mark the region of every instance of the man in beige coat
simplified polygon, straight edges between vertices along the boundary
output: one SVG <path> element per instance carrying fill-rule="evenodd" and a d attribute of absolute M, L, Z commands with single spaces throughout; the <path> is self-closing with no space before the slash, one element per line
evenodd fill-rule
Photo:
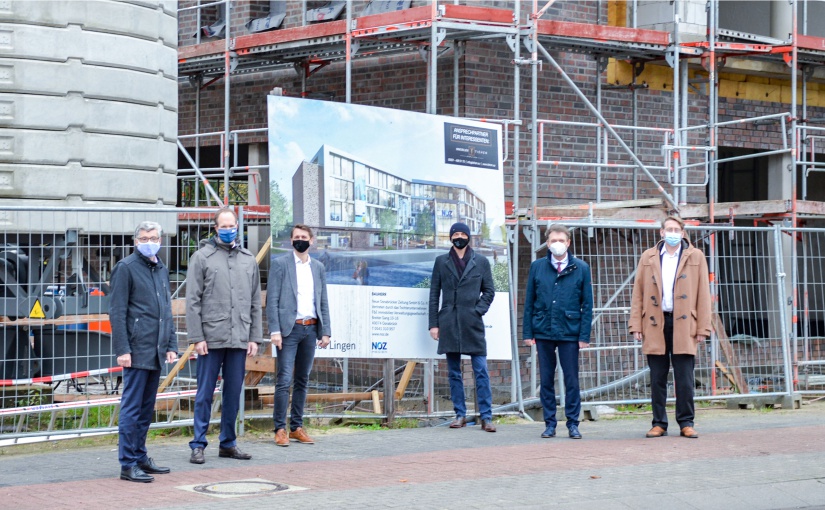
<path fill-rule="evenodd" d="M 703 253 L 694 247 L 684 235 L 684 223 L 679 217 L 669 216 L 664 220 L 660 233 L 662 240 L 642 254 L 637 270 L 633 289 L 629 329 L 637 341 L 641 341 L 643 352 L 647 357 L 650 370 L 653 416 L 652 427 L 645 437 L 659 437 L 667 435 L 668 424 L 666 410 L 668 371 L 673 366 L 676 401 L 676 419 L 680 428 L 680 435 L 689 438 L 699 438 L 694 428 L 694 365 L 697 346 L 709 337 L 711 329 L 711 309 L 708 266 Z"/>

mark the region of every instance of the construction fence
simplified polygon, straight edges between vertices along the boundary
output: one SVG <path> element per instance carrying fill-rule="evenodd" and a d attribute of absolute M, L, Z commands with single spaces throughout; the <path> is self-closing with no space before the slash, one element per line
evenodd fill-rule
<path fill-rule="evenodd" d="M 194 403 L 196 357 L 189 349 L 184 322 L 188 258 L 210 234 L 214 208 L 40 208 L 20 206 L 0 208 L 0 339 L 0 445 L 53 438 L 116 432 L 121 377 L 112 348 L 107 311 L 110 272 L 117 261 L 132 252 L 135 227 L 143 220 L 156 221 L 164 227 L 160 256 L 169 269 L 181 364 L 165 367 L 153 428 L 191 427 Z M 698 349 L 696 367 L 697 399 L 723 399 L 745 395 L 778 396 L 825 391 L 823 344 L 825 340 L 825 229 L 793 229 L 774 226 L 689 226 L 689 240 L 706 254 L 712 275 L 714 335 Z M 591 265 L 594 299 L 593 327 L 590 347 L 580 353 L 580 377 L 584 404 L 643 403 L 650 399 L 646 361 L 640 346 L 627 331 L 633 281 L 640 254 L 659 240 L 659 226 L 649 223 L 573 223 L 571 251 Z M 315 359 L 306 411 L 308 418 L 335 420 L 363 419 L 386 420 L 405 418 L 436 423 L 453 415 L 445 360 Z M 516 361 L 489 361 L 496 413 L 507 414 L 538 405 L 538 369 L 533 348 L 523 346 L 519 336 Z M 243 429 L 245 419 L 271 417 L 274 392 L 274 360 L 270 357 L 265 319 L 264 355 L 249 361 L 239 428 Z M 270 241 L 269 216 L 258 209 L 238 207 L 244 242 L 259 259 L 264 289 L 270 256 L 290 248 L 280 240 Z M 521 250 L 517 282 L 511 277 L 511 301 L 516 302 L 519 323 L 530 251 Z M 474 397 L 471 369 L 465 366 L 465 380 L 470 408 Z M 215 399 L 213 421 L 219 419 L 220 399 Z M 539 248 L 534 256 L 544 257 L 547 250 Z M 536 225 L 543 233 L 544 221 Z"/>

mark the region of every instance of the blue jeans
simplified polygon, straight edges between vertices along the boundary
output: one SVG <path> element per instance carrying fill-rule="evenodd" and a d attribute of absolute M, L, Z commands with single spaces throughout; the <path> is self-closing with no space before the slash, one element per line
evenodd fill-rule
<path fill-rule="evenodd" d="M 475 380 L 479 414 L 481 420 L 492 420 L 492 393 L 487 368 L 486 356 L 472 355 L 471 359 Z M 465 395 L 461 365 L 461 355 L 457 353 L 446 353 L 451 397 L 457 417 L 466 417 Z"/>
<path fill-rule="evenodd" d="M 210 348 L 207 355 L 198 356 L 196 369 L 198 386 L 196 396 L 194 422 L 194 437 L 189 443 L 190 448 L 205 448 L 208 443 L 206 435 L 210 420 L 214 393 L 219 373 L 222 372 L 223 382 L 221 397 L 221 419 L 219 440 L 220 448 L 230 448 L 236 445 L 235 424 L 239 410 L 240 396 L 245 375 L 246 349 L 236 348 Z"/>
<path fill-rule="evenodd" d="M 316 325 L 302 325 L 296 324 L 290 334 L 282 339 L 282 347 L 277 350 L 277 373 L 273 417 L 275 431 L 286 428 L 286 412 L 289 405 L 289 392 L 292 385 L 292 402 L 290 410 L 290 430 L 293 431 L 303 426 L 303 415 L 307 392 L 308 379 L 313 365 L 317 339 L 316 330 Z"/>
<path fill-rule="evenodd" d="M 120 464 L 125 469 L 147 460 L 146 437 L 153 417 L 157 391 L 159 384 L 160 370 L 148 370 L 133 368 L 123 368 L 123 389 L 118 424 L 118 455 Z"/>
<path fill-rule="evenodd" d="M 581 408 L 581 404 L 578 371 L 578 357 L 579 349 L 578 342 L 569 341 L 536 340 L 536 344 L 540 371 L 540 398 L 543 408 L 544 420 L 547 427 L 556 427 L 556 411 L 557 407 L 554 380 L 556 368 L 556 349 L 562 370 L 565 389 L 565 413 L 567 426 L 578 425 Z"/>

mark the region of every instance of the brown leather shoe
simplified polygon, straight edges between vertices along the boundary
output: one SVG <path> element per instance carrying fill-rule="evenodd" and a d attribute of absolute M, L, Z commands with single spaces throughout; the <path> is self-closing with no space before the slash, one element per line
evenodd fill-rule
<path fill-rule="evenodd" d="M 693 427 L 688 426 L 686 427 L 681 428 L 680 435 L 684 437 L 691 438 L 698 438 L 699 436 L 698 434 Z"/>
<path fill-rule="evenodd" d="M 278 429 L 275 434 L 275 442 L 277 446 L 288 447 L 290 443 L 288 436 L 285 429 Z"/>
<path fill-rule="evenodd" d="M 496 432 L 496 428 L 492 422 L 491 420 L 481 420 L 481 429 L 486 432 Z"/>
<path fill-rule="evenodd" d="M 303 428 L 299 427 L 294 431 L 289 432 L 289 439 L 294 439 L 303 444 L 314 444 L 314 440 L 304 432 Z"/>
<path fill-rule="evenodd" d="M 449 426 L 449 428 L 462 428 L 466 426 L 467 420 L 466 422 L 466 417 L 462 416 L 460 417 L 456 417 L 456 418 Z"/>
<path fill-rule="evenodd" d="M 645 437 L 648 438 L 654 438 L 658 437 L 667 436 L 667 430 L 659 426 L 653 426 L 647 433 Z"/>

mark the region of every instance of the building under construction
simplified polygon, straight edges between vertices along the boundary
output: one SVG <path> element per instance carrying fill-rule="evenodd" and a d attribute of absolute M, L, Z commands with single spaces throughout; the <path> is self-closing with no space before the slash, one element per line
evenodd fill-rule
<path fill-rule="evenodd" d="M 720 330 L 728 336 L 793 338 L 789 364 L 817 357 L 816 333 L 825 333 L 821 232 L 825 220 L 825 1 L 640 0 L 439 2 L 350 0 L 326 2 L 181 2 L 179 13 L 180 140 L 190 156 L 180 158 L 180 200 L 187 205 L 206 204 L 189 161 L 194 162 L 229 201 L 253 205 L 266 202 L 266 193 L 233 194 L 233 182 L 251 188 L 267 182 L 266 95 L 270 93 L 394 108 L 496 122 L 505 126 L 505 194 L 512 211 L 508 228 L 517 305 L 530 261 L 542 256 L 543 227 L 554 220 L 584 226 L 574 237 L 573 250 L 592 262 L 597 291 L 596 345 L 624 340 L 629 290 L 626 285 L 639 253 L 657 239 L 635 229 L 674 211 L 699 225 L 695 240 L 711 260 Z M 735 234 L 735 228 L 772 226 L 815 229 L 783 234 L 777 246 L 752 231 Z M 594 352 L 594 379 L 617 358 Z M 716 380 L 715 361 L 726 357 L 712 348 L 708 378 Z M 750 344 L 726 341 L 721 349 L 734 355 Z M 778 259 L 786 264 L 787 278 L 775 281 Z M 741 261 L 770 254 L 777 259 L 764 264 Z M 504 373 L 499 386 L 512 384 Z"/>
<path fill-rule="evenodd" d="M 237 205 L 246 243 L 265 266 L 268 246 L 290 249 L 281 238 L 288 222 L 320 215 L 311 187 L 301 182 L 303 211 L 291 211 L 276 186 L 270 187 L 270 162 L 284 158 L 268 146 L 267 96 L 271 94 L 393 108 L 500 124 L 503 138 L 507 254 L 502 286 L 510 285 L 513 361 L 489 363 L 497 414 L 520 410 L 537 389 L 535 355 L 519 341 L 524 283 L 530 262 L 546 255 L 543 239 L 547 225 L 558 221 L 573 227 L 572 251 L 592 266 L 595 303 L 591 347 L 581 353 L 580 374 L 585 403 L 643 402 L 649 400 L 644 355 L 626 330 L 631 288 L 639 255 L 659 239 L 658 222 L 671 210 L 690 220 L 690 240 L 706 254 L 712 275 L 713 337 L 697 353 L 697 398 L 715 398 L 757 394 L 786 405 L 805 392 L 822 392 L 825 382 L 825 1 L 749 1 L 699 0 L 482 1 L 352 0 L 314 1 L 183 0 L 179 2 L 100 2 L 101 9 L 68 9 L 65 2 L 10 2 L 0 13 L 9 30 L 0 33 L 0 115 L 15 128 L 0 132 L 0 175 L 3 278 L 3 385 L 16 388 L 0 427 L 13 426 L 15 437 L 53 431 L 77 418 L 62 409 L 45 412 L 38 404 L 54 405 L 39 384 L 114 373 L 105 322 L 106 274 L 131 247 L 129 237 L 137 218 L 153 217 L 168 226 L 163 255 L 174 275 L 178 335 L 186 335 L 182 319 L 187 263 L 218 205 Z M 316 362 L 313 380 L 318 416 L 340 416 L 367 400 L 375 417 L 448 415 L 446 376 L 438 361 L 329 359 Z M 358 234 L 361 245 L 385 246 L 394 236 L 377 228 L 382 209 L 394 209 L 412 233 L 427 209 L 412 202 L 443 192 L 448 209 L 477 218 L 479 232 L 492 206 L 444 175 L 433 181 L 404 181 L 386 167 L 374 173 L 399 189 L 364 187 L 360 212 L 349 194 L 338 196 L 330 214 L 362 219 Z M 185 372 L 164 382 L 174 388 L 160 422 L 185 424 L 193 377 Z M 272 359 L 250 361 L 247 386 L 267 385 Z M 268 402 L 266 387 L 248 391 L 248 416 Z M 114 428 L 114 417 L 101 404 L 96 422 Z M 177 70 L 172 62 L 175 13 L 178 27 Z M 433 240 L 403 246 L 410 250 L 438 245 Z M 37 269 L 20 285 L 21 266 Z M 84 410 L 78 428 L 92 427 Z M 384 387 L 383 411 L 375 388 Z"/>

